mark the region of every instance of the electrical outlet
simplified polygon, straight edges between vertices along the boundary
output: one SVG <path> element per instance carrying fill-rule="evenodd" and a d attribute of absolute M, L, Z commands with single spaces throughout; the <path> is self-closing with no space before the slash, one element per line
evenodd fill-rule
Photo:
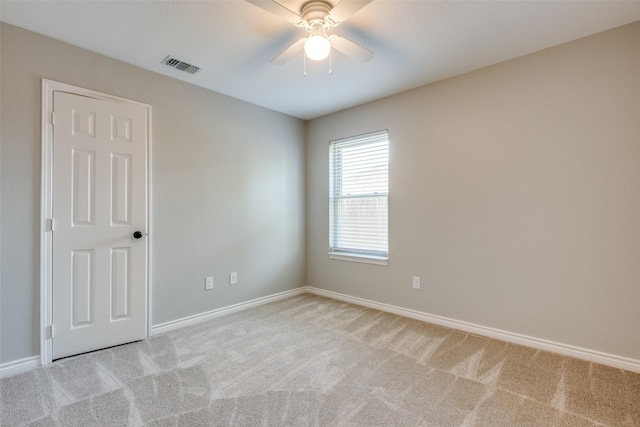
<path fill-rule="evenodd" d="M 416 276 L 413 276 L 413 282 L 412 280 L 413 289 L 421 289 L 421 281 L 420 277 Z"/>
<path fill-rule="evenodd" d="M 209 290 L 213 289 L 214 281 L 214 277 L 212 276 L 208 277 L 206 277 L 205 282 L 205 290 Z"/>
<path fill-rule="evenodd" d="M 233 272 L 229 274 L 229 285 L 236 285 L 238 282 L 238 274 L 237 272 Z"/>

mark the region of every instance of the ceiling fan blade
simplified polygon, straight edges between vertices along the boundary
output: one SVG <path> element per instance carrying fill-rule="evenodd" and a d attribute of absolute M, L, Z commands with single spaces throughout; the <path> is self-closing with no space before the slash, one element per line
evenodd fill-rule
<path fill-rule="evenodd" d="M 287 62 L 292 58 L 303 50 L 305 42 L 306 42 L 307 38 L 301 38 L 295 42 L 270 61 L 273 65 L 281 65 Z"/>
<path fill-rule="evenodd" d="M 299 25 L 303 21 L 302 17 L 287 8 L 276 2 L 272 0 L 246 0 L 246 1 L 271 13 L 278 16 L 295 25 Z"/>
<path fill-rule="evenodd" d="M 341 36 L 337 35 L 332 35 L 330 38 L 332 47 L 344 54 L 361 62 L 366 62 L 370 60 L 374 55 L 374 53 L 363 47 Z"/>
<path fill-rule="evenodd" d="M 373 0 L 342 0 L 339 4 L 330 11 L 328 16 L 335 24 L 339 24 L 347 19 L 352 15 L 372 1 Z"/>

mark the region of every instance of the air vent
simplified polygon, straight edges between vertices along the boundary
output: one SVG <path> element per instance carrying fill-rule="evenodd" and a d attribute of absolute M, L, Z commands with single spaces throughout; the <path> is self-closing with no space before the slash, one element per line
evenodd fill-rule
<path fill-rule="evenodd" d="M 181 61 L 170 56 L 167 56 L 162 62 L 162 63 L 179 70 L 191 74 L 195 74 L 201 70 L 201 68 L 197 66 Z"/>

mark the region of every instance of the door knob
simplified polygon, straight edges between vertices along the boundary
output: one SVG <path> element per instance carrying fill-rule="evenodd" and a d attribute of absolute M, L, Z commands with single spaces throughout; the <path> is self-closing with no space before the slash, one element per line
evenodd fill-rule
<path fill-rule="evenodd" d="M 140 239 L 143 235 L 142 232 L 138 231 L 136 231 L 133 233 L 133 237 L 136 239 Z"/>

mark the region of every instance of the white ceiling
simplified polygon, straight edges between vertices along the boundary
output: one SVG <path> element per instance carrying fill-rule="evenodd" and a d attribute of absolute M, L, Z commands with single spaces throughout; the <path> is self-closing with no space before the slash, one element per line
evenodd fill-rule
<path fill-rule="evenodd" d="M 328 75 L 328 62 L 316 63 L 307 60 L 307 77 L 303 76 L 302 54 L 285 65 L 275 66 L 268 62 L 296 39 L 306 36 L 305 31 L 243 0 L 201 1 L 2 1 L 0 5 L 0 20 L 61 40 L 149 70 L 182 80 L 302 119 L 309 119 L 493 64 L 625 24 L 640 20 L 640 1 L 430 1 L 374 0 L 330 32 L 340 34 L 375 52 L 373 60 L 362 64 L 339 53 L 333 53 L 333 74 Z M 168 55 L 203 68 L 198 74 L 192 76 L 159 63 Z M 294 8 L 303 0 L 282 0 L 288 7 Z"/>

